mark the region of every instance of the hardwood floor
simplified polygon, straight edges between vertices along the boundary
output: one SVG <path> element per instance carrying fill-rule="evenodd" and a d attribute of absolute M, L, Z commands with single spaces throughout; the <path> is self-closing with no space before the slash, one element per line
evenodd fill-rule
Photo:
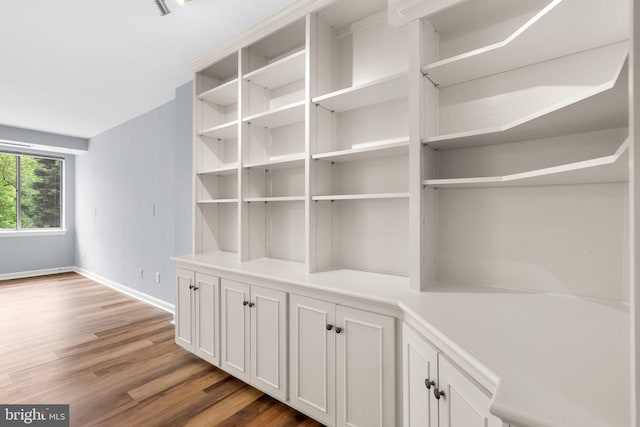
<path fill-rule="evenodd" d="M 51 404 L 70 403 L 71 426 L 318 426 L 316 422 L 192 355 L 174 343 L 174 332 L 170 314 L 103 286 L 74 273 L 0 282 L 0 403 Z"/>

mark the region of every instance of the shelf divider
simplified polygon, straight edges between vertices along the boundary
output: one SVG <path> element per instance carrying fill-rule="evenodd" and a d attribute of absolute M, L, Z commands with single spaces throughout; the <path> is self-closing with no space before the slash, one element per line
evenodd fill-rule
<path fill-rule="evenodd" d="M 220 204 L 237 203 L 239 199 L 203 199 L 196 202 L 199 204 Z"/>
<path fill-rule="evenodd" d="M 306 50 L 303 49 L 265 66 L 245 74 L 244 79 L 269 89 L 280 87 L 284 85 L 304 78 L 305 64 L 305 58 Z"/>
<path fill-rule="evenodd" d="M 323 107 L 336 112 L 342 112 L 371 105 L 406 97 L 408 96 L 408 72 L 404 72 L 388 76 L 369 82 L 336 91 L 313 98 L 312 102 Z"/>
<path fill-rule="evenodd" d="M 265 161 L 247 163 L 243 164 L 243 168 L 247 169 L 252 168 L 258 167 L 262 167 L 274 170 L 277 169 L 283 169 L 299 167 L 304 167 L 305 153 L 297 153 L 295 154 L 278 157 Z"/>
<path fill-rule="evenodd" d="M 628 106 L 627 100 L 628 86 L 628 69 L 625 52 L 621 51 L 620 67 L 611 80 L 583 92 L 580 96 L 569 99 L 507 124 L 490 128 L 467 131 L 453 134 L 432 136 L 424 139 L 423 144 L 436 149 L 453 149 L 505 143 L 544 138 L 574 133 L 582 133 L 602 129 L 627 126 Z"/>
<path fill-rule="evenodd" d="M 429 64 L 423 67 L 422 71 L 436 84 L 443 87 L 479 78 L 568 55 L 585 50 L 610 44 L 624 40 L 628 37 L 628 8 L 625 2 L 604 2 L 600 0 L 554 0 L 516 31 L 502 41 Z"/>
<path fill-rule="evenodd" d="M 204 170 L 197 173 L 199 175 L 218 175 L 216 176 L 232 175 L 237 173 L 238 163 L 232 163 L 230 164 L 226 164 L 219 167 L 208 170 Z"/>
<path fill-rule="evenodd" d="M 238 131 L 237 126 L 239 121 L 235 120 L 230 122 L 224 123 L 201 131 L 198 135 L 209 137 L 221 139 L 228 139 L 232 138 L 237 137 Z"/>
<path fill-rule="evenodd" d="M 305 201 L 305 196 L 278 196 L 274 197 L 252 197 L 244 198 L 244 202 L 284 202 L 301 201 Z"/>
<path fill-rule="evenodd" d="M 256 125 L 268 128 L 276 128 L 303 121 L 304 119 L 304 111 L 305 101 L 300 101 L 298 102 L 283 106 L 275 109 L 252 115 L 243 119 L 243 121 Z"/>
<path fill-rule="evenodd" d="M 238 89 L 238 77 L 232 80 L 208 90 L 198 95 L 199 99 L 210 103 L 225 106 L 237 103 Z"/>
<path fill-rule="evenodd" d="M 422 183 L 428 187 L 449 188 L 476 188 L 526 186 L 565 185 L 595 183 L 624 182 L 628 181 L 628 149 L 630 142 L 628 138 L 612 155 L 546 168 L 502 176 L 426 180 Z"/>
<path fill-rule="evenodd" d="M 409 198 L 409 192 L 399 192 L 397 193 L 380 193 L 358 194 L 336 195 L 324 195 L 312 196 L 312 201 L 327 201 L 350 200 L 355 200 L 378 199 L 400 199 Z"/>
<path fill-rule="evenodd" d="M 370 143 L 358 145 L 350 149 L 341 150 L 316 154 L 312 155 L 312 159 L 336 162 L 344 162 L 394 156 L 404 155 L 408 154 L 409 146 L 409 137 L 401 137 L 392 139 L 377 141 Z"/>

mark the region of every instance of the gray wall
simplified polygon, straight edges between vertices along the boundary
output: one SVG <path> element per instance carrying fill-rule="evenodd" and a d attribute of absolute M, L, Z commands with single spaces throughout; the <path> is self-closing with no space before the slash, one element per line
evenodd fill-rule
<path fill-rule="evenodd" d="M 63 191 L 65 200 L 64 204 L 66 233 L 62 235 L 50 235 L 30 236 L 26 235 L 13 237 L 0 236 L 0 274 L 22 272 L 69 267 L 74 265 L 75 253 L 75 222 L 74 218 L 75 200 L 74 187 L 75 175 L 73 155 L 65 155 L 65 183 Z"/>
<path fill-rule="evenodd" d="M 192 86 L 190 82 L 176 90 L 176 99 L 90 139 L 88 153 L 76 158 L 76 228 L 77 232 L 76 265 L 98 275 L 168 302 L 174 303 L 174 281 L 175 267 L 169 256 L 191 252 L 192 226 L 192 174 L 191 169 L 192 153 Z M 156 283 L 155 272 L 160 273 L 160 284 Z M 144 270 L 143 278 L 138 277 L 140 267 Z"/>

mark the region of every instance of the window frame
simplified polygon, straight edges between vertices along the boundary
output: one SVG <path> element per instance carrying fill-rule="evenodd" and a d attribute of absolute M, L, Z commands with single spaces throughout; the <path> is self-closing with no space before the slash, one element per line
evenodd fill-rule
<path fill-rule="evenodd" d="M 16 194 L 16 228 L 12 229 L 0 229 L 0 237 L 31 236 L 60 235 L 66 234 L 66 208 L 65 204 L 66 196 L 65 188 L 66 176 L 66 158 L 63 156 L 57 156 L 53 154 L 28 152 L 22 152 L 0 149 L 0 154 L 6 154 L 15 156 L 16 162 L 16 185 L 17 189 Z M 22 228 L 22 206 L 21 199 L 22 193 L 21 178 L 21 157 L 27 157 L 54 160 L 60 161 L 60 226 L 48 228 Z"/>

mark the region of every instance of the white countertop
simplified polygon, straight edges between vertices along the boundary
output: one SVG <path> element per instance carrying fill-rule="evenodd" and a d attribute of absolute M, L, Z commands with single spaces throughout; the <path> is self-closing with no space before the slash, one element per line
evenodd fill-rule
<path fill-rule="evenodd" d="M 408 278 L 347 270 L 341 270 L 308 274 L 303 264 L 267 259 L 261 259 L 240 263 L 234 254 L 211 253 L 174 257 L 178 263 L 237 273 L 305 288 L 325 291 L 400 308 L 406 314 L 447 343 L 450 351 L 455 351 L 471 365 L 495 379 L 496 386 L 490 411 L 505 421 L 520 427 L 629 427 L 630 421 L 630 320 L 628 308 L 621 304 L 596 302 L 576 297 L 541 294 L 519 293 L 486 288 L 437 291 L 419 293 L 410 291 Z"/>

